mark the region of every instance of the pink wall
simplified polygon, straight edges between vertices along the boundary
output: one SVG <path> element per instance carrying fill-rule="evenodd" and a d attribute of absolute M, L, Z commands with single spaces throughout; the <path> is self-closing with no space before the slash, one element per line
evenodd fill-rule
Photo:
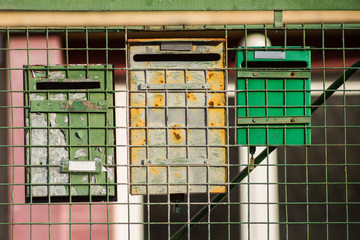
<path fill-rule="evenodd" d="M 9 144 L 15 146 L 9 148 L 9 165 L 21 165 L 18 167 L 9 167 L 9 183 L 15 185 L 10 185 L 9 192 L 11 205 L 9 211 L 9 228 L 11 239 L 20 240 L 35 239 L 48 240 L 61 240 L 72 239 L 90 239 L 90 234 L 92 234 L 92 239 L 108 239 L 108 227 L 106 224 L 111 217 L 108 213 L 106 205 L 90 205 L 85 203 L 71 206 L 66 203 L 59 205 L 59 203 L 53 204 L 35 204 L 31 205 L 25 202 L 25 170 L 23 166 L 25 164 L 24 147 L 24 130 L 20 128 L 24 127 L 23 97 L 23 93 L 18 93 L 14 92 L 8 96 L 8 101 L 14 108 L 9 109 L 8 126 L 15 128 L 9 130 L 9 136 L 8 140 Z M 21 68 L 25 65 L 47 65 L 47 55 L 49 64 L 50 65 L 60 64 L 64 63 L 64 53 L 60 50 L 54 50 L 54 48 L 62 48 L 62 43 L 61 36 L 57 35 L 50 35 L 48 42 L 49 52 L 46 51 L 46 38 L 44 34 L 40 35 L 30 35 L 28 45 L 25 35 L 14 35 L 10 35 L 10 50 L 7 57 L 8 61 L 8 67 L 12 68 Z M 9 70 L 8 78 L 9 80 L 8 89 L 14 91 L 23 91 L 23 70 Z M 36 48 L 42 50 L 31 50 L 27 51 L 26 48 Z M 90 226 L 90 212 L 91 214 L 91 222 L 96 224 Z"/>

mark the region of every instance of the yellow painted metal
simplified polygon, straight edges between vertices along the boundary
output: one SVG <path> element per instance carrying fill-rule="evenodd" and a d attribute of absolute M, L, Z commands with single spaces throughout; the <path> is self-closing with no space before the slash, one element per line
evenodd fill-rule
<path fill-rule="evenodd" d="M 224 57 L 226 39 L 133 39 L 128 41 L 129 70 L 130 134 L 131 194 L 164 194 L 187 193 L 221 193 L 226 192 L 227 170 L 226 165 L 227 161 L 226 152 L 227 137 L 226 128 L 226 107 Z"/>

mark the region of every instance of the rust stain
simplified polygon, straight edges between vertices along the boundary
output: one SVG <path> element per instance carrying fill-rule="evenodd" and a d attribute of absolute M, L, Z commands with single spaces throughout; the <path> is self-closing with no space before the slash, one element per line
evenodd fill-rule
<path fill-rule="evenodd" d="M 145 129 L 131 129 L 130 133 L 131 145 L 144 145 L 146 144 Z"/>
<path fill-rule="evenodd" d="M 144 115 L 145 111 L 144 109 L 133 108 L 131 109 L 130 110 L 130 118 L 131 126 L 134 127 L 145 127 Z"/>
<path fill-rule="evenodd" d="M 222 193 L 226 192 L 226 187 L 224 186 L 215 186 L 211 188 L 210 192 L 213 193 Z"/>
<path fill-rule="evenodd" d="M 218 94 L 213 94 L 211 99 L 209 100 L 208 104 L 210 107 L 219 106 L 225 106 L 226 103 L 225 96 L 223 93 L 216 93 Z"/>
<path fill-rule="evenodd" d="M 224 81 L 225 77 L 224 76 L 224 72 L 222 71 L 209 71 L 207 74 L 207 83 L 210 83 L 212 87 L 211 90 L 224 90 Z"/>
<path fill-rule="evenodd" d="M 209 116 L 208 121 L 210 126 L 225 126 L 225 109 L 221 108 L 218 108 L 214 109 L 209 109 Z"/>
<path fill-rule="evenodd" d="M 154 78 L 152 82 L 161 84 L 165 83 L 164 74 L 165 73 L 161 72 L 157 71 L 156 73 L 155 71 L 155 75 Z"/>
<path fill-rule="evenodd" d="M 197 99 L 196 95 L 194 93 L 188 92 L 187 95 L 187 99 L 190 101 L 196 101 Z"/>
<path fill-rule="evenodd" d="M 174 174 L 176 178 L 179 178 L 180 176 L 180 174 L 178 173 L 176 173 Z"/>
<path fill-rule="evenodd" d="M 194 77 L 193 73 L 189 72 L 186 72 L 186 82 L 190 82 Z"/>
<path fill-rule="evenodd" d="M 174 136 L 176 140 L 180 140 L 181 138 L 181 137 L 180 133 L 179 133 L 175 131 L 172 132 L 172 133 Z"/>
<path fill-rule="evenodd" d="M 158 167 L 149 167 L 149 170 L 153 173 L 157 175 L 159 175 L 160 174 L 157 168 Z"/>
<path fill-rule="evenodd" d="M 158 93 L 159 94 L 155 94 L 154 98 L 154 102 L 153 106 L 156 107 L 160 106 L 158 107 L 164 106 L 164 94 Z"/>
<path fill-rule="evenodd" d="M 183 133 L 182 135 L 183 130 L 181 129 L 170 129 L 170 139 L 171 139 L 173 144 L 180 144 L 184 142 Z M 181 127 L 179 126 L 181 125 L 175 124 L 170 127 Z"/>
<path fill-rule="evenodd" d="M 137 189 L 133 188 L 132 189 L 132 194 L 138 194 L 139 193 Z"/>

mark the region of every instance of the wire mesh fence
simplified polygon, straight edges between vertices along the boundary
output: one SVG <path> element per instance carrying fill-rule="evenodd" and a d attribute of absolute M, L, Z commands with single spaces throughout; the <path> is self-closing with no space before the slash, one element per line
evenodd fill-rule
<path fill-rule="evenodd" d="M 358 212 L 360 204 L 359 177 L 359 104 L 360 84 L 358 71 L 360 24 L 296 24 L 283 26 L 263 25 L 125 27 L 1 28 L 0 60 L 0 108 L 1 198 L 0 232 L 5 239 L 197 239 L 356 239 L 360 236 Z"/>

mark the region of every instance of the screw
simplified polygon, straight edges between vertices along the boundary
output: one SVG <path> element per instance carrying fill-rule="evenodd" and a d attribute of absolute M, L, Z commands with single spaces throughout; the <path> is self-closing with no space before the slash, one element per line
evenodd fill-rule
<path fill-rule="evenodd" d="M 253 120 L 252 118 L 252 122 L 255 123 L 256 121 L 255 117 Z"/>
<path fill-rule="evenodd" d="M 257 76 L 257 73 L 255 72 L 251 75 L 256 76 Z"/>
<path fill-rule="evenodd" d="M 295 118 L 293 118 L 289 121 L 294 122 L 295 122 Z"/>
<path fill-rule="evenodd" d="M 207 161 L 204 161 L 204 164 L 207 164 Z"/>
<path fill-rule="evenodd" d="M 147 88 L 150 88 L 150 85 L 147 85 Z"/>
<path fill-rule="evenodd" d="M 291 72 L 291 76 L 295 76 L 295 72 Z"/>

